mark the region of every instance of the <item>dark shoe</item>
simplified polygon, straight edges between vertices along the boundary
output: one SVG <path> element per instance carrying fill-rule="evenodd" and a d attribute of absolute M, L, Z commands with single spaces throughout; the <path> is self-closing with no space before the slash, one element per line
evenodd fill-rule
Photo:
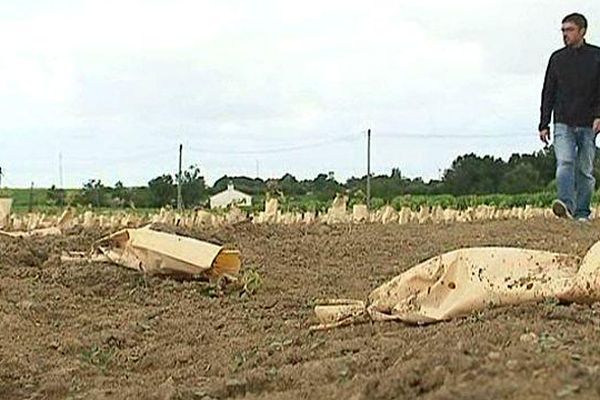
<path fill-rule="evenodd" d="M 560 200 L 555 200 L 552 206 L 552 210 L 555 215 L 560 218 L 564 218 L 571 219 L 573 218 L 567 207 L 565 203 Z"/>

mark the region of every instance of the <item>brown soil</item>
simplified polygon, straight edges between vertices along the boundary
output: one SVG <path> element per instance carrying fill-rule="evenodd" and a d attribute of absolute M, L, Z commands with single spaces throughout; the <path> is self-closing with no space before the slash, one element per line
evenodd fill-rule
<path fill-rule="evenodd" d="M 331 227 L 322 225 L 295 227 L 242 225 L 204 232 L 173 230 L 241 249 L 247 274 L 262 279 L 254 294 L 244 293 L 240 286 L 214 287 L 204 282 L 185 282 L 146 276 L 111 265 L 60 263 L 61 249 L 86 250 L 101 233 L 73 232 L 64 237 L 27 240 L 0 239 L 0 399 L 45 399 L 82 398 L 219 399 L 233 397 L 253 399 L 371 399 L 424 398 L 429 399 L 598 398 L 600 391 L 600 307 L 548 303 L 490 310 L 467 317 L 424 327 L 407 326 L 400 323 L 370 323 L 323 332 L 308 332 L 313 322 L 313 305 L 316 298 L 365 298 L 372 289 L 420 261 L 449 250 L 472 245 L 508 245 L 583 255 L 591 244 L 600 238 L 600 224 L 586 225 L 560 221 L 535 220 L 526 222 L 507 221 L 437 226 L 360 225 Z"/>

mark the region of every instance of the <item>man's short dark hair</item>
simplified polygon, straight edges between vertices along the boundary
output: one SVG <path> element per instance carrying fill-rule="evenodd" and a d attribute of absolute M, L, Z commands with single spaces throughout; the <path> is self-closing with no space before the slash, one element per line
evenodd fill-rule
<path fill-rule="evenodd" d="M 581 29 L 586 29 L 587 31 L 588 24 L 587 20 L 584 15 L 583 15 L 579 13 L 573 13 L 568 15 L 564 18 L 562 22 L 563 24 L 569 22 L 573 23 L 579 27 Z"/>

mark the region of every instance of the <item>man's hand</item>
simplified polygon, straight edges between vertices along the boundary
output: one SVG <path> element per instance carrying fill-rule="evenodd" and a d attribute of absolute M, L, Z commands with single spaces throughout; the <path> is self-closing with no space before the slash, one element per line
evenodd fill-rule
<path fill-rule="evenodd" d="M 593 130 L 595 134 L 600 133 L 600 118 L 596 118 L 593 123 Z"/>
<path fill-rule="evenodd" d="M 549 145 L 550 137 L 550 132 L 549 128 L 546 128 L 540 131 L 539 130 L 539 135 L 540 139 L 546 146 Z M 600 120 L 598 120 L 596 121 L 600 121 Z"/>

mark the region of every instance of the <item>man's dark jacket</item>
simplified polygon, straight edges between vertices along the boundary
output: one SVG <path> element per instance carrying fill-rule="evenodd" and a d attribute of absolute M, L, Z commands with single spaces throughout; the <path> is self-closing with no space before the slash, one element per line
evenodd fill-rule
<path fill-rule="evenodd" d="M 550 58 L 547 69 L 542 93 L 541 116 L 539 127 L 540 131 L 549 127 L 552 112 L 554 111 L 554 123 L 562 123 L 576 127 L 592 127 L 594 119 L 600 118 L 600 48 L 589 44 L 585 43 L 579 48 L 566 47 L 554 52 Z"/>

